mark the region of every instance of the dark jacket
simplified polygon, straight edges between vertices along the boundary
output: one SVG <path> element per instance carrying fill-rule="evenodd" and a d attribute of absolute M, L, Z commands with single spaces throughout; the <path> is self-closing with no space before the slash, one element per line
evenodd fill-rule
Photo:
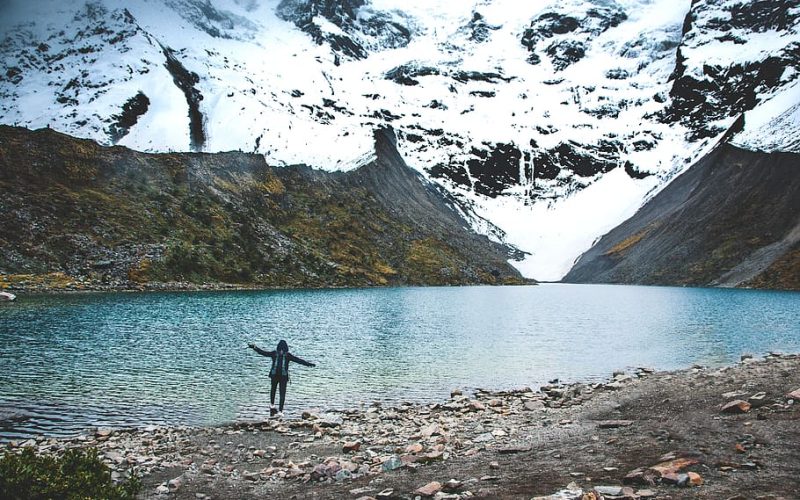
<path fill-rule="evenodd" d="M 284 349 L 282 349 L 271 351 L 265 351 L 255 346 L 252 347 L 258 354 L 271 358 L 272 362 L 269 374 L 270 378 L 278 377 L 281 378 L 288 378 L 289 376 L 288 372 L 289 362 L 295 362 L 305 366 L 313 367 L 315 365 L 300 358 L 292 354 L 285 348 L 285 344 L 282 346 L 279 343 L 279 347 L 284 347 Z"/>

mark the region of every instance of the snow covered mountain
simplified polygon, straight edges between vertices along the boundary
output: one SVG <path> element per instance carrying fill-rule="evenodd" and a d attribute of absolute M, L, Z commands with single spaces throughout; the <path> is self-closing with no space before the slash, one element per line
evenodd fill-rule
<path fill-rule="evenodd" d="M 543 280 L 561 279 L 578 256 L 724 138 L 745 149 L 800 152 L 800 8 L 795 0 L 572 0 L 524 2 L 509 0 L 281 0 L 48 0 L 33 2 L 13 0 L 0 5 L 0 123 L 37 128 L 48 126 L 69 134 L 146 151 L 240 151 L 262 153 L 272 165 L 305 164 L 328 170 L 351 170 L 374 160 L 373 130 L 389 125 L 397 132 L 399 148 L 407 163 L 469 204 L 474 228 L 529 253 L 517 266 L 527 276 Z"/>

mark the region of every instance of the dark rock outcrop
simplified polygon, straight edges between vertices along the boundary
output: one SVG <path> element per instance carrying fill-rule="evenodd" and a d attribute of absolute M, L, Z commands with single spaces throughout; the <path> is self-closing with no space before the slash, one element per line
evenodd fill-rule
<path fill-rule="evenodd" d="M 800 290 L 800 155 L 791 153 L 763 153 L 747 151 L 727 144 L 723 144 L 673 181 L 629 219 L 605 235 L 588 251 L 581 256 L 564 281 L 573 282 L 682 285 L 754 286 Z"/>
<path fill-rule="evenodd" d="M 726 5 L 718 0 L 694 1 L 683 25 L 683 39 L 677 52 L 670 93 L 672 101 L 662 115 L 663 122 L 679 122 L 690 128 L 689 139 L 696 139 L 715 136 L 724 131 L 715 122 L 733 117 L 756 106 L 760 95 L 765 95 L 788 82 L 782 80 L 788 69 L 800 67 L 800 44 L 788 42 L 781 50 L 765 51 L 762 59 L 745 58 L 730 65 L 721 65 L 703 60 L 689 60 L 686 55 L 693 50 L 705 50 L 712 44 L 720 42 L 744 46 L 749 41 L 746 36 L 772 30 L 783 32 L 794 26 L 795 30 L 800 29 L 800 12 L 791 8 L 797 4 L 793 0 L 734 2 Z M 712 17 L 706 12 L 715 12 Z"/>

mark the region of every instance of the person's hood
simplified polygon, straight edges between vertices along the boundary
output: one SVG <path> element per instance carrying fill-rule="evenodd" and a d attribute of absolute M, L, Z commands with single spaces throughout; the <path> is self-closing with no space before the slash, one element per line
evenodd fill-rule
<path fill-rule="evenodd" d="M 277 351 L 288 352 L 288 345 L 286 341 L 284 340 L 280 340 L 277 346 Z"/>

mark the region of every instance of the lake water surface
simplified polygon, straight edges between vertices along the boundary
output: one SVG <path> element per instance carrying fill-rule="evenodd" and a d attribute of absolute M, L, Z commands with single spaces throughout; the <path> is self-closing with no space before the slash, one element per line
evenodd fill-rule
<path fill-rule="evenodd" d="M 70 435 L 92 426 L 135 427 L 151 424 L 206 425 L 265 417 L 269 407 L 268 360 L 245 348 L 250 340 L 270 351 L 284 337 L 293 353 L 317 364 L 316 369 L 292 365 L 287 405 L 289 415 L 310 408 L 348 408 L 361 402 L 438 401 L 448 397 L 450 389 L 536 387 L 556 377 L 564 381 L 595 381 L 607 378 L 614 370 L 645 366 L 670 370 L 698 363 L 713 366 L 737 361 L 741 353 L 800 352 L 800 293 L 744 290 L 554 284 L 522 287 L 407 288 L 342 290 L 163 293 L 130 293 L 24 296 L 0 308 L 0 441 L 38 435 Z"/>

